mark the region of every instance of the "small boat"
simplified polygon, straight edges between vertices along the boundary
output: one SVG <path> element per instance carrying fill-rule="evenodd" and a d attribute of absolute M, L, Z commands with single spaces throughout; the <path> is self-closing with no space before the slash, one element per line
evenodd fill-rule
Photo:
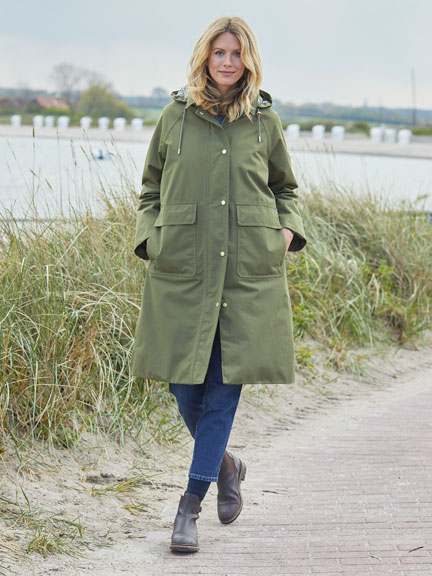
<path fill-rule="evenodd" d="M 108 151 L 101 148 L 96 148 L 98 149 L 92 149 L 91 152 L 93 158 L 97 160 L 109 160 L 111 159 L 111 155 Z"/>

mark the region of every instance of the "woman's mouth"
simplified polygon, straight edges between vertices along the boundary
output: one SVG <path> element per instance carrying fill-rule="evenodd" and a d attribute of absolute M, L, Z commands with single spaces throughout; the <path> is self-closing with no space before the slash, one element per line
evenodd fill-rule
<path fill-rule="evenodd" d="M 220 73 L 225 76 L 229 76 L 235 73 L 233 72 L 235 71 L 229 72 L 225 71 L 221 71 Z"/>

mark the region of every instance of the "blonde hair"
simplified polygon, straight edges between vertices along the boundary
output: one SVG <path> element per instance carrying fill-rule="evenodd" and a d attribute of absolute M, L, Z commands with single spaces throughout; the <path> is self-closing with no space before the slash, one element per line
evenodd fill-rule
<path fill-rule="evenodd" d="M 250 118 L 252 103 L 258 94 L 262 76 L 261 60 L 255 35 L 247 23 L 239 17 L 221 17 L 212 22 L 204 31 L 196 43 L 189 63 L 188 86 L 189 94 L 197 106 L 201 107 L 214 114 L 218 113 L 227 117 L 230 122 L 244 114 Z M 212 44 L 217 37 L 224 32 L 230 32 L 236 36 L 241 46 L 240 56 L 245 68 L 243 75 L 224 95 L 221 94 L 210 75 L 206 64 L 211 52 Z"/>

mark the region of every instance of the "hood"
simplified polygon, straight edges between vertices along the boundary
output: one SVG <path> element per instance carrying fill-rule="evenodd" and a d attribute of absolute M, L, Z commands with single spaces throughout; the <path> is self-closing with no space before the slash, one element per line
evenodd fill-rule
<path fill-rule="evenodd" d="M 258 141 L 262 142 L 261 131 L 261 108 L 267 108 L 272 106 L 272 99 L 271 95 L 263 90 L 259 90 L 259 93 L 252 103 L 251 112 L 251 116 L 258 115 Z M 182 116 L 181 126 L 178 149 L 178 154 L 181 154 L 182 136 L 183 136 L 185 115 L 186 109 L 194 103 L 188 92 L 187 84 L 178 90 L 171 92 L 170 96 L 176 101 L 182 103 L 186 103 Z"/>
<path fill-rule="evenodd" d="M 271 95 L 263 90 L 259 90 L 259 94 L 255 99 L 252 104 L 251 114 L 255 114 L 258 107 L 259 108 L 264 108 L 272 106 L 272 99 Z M 193 103 L 193 99 L 189 97 L 187 85 L 175 91 L 172 91 L 170 95 L 174 100 L 179 102 L 186 103 L 188 108 Z"/>

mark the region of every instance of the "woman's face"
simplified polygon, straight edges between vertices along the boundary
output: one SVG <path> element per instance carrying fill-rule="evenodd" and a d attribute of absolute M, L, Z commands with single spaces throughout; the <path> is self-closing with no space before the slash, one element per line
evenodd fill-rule
<path fill-rule="evenodd" d="M 211 52 L 207 62 L 210 75 L 221 93 L 225 94 L 229 87 L 233 85 L 241 78 L 245 68 L 240 56 L 241 47 L 239 41 L 235 35 L 230 32 L 225 32 L 216 37 L 211 46 Z"/>

